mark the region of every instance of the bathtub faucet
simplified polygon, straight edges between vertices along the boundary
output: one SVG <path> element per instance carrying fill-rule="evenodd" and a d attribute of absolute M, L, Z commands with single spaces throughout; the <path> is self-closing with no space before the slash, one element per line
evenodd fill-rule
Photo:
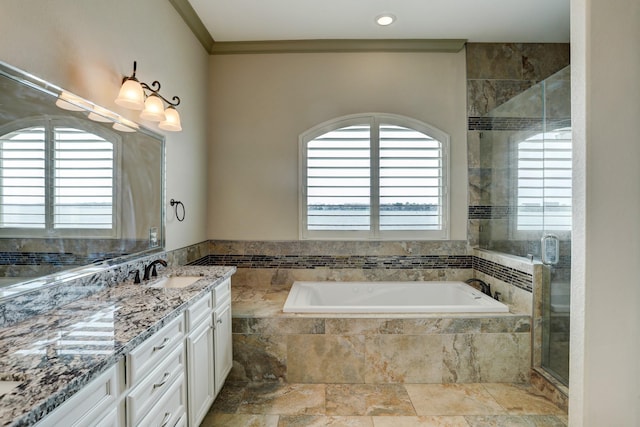
<path fill-rule="evenodd" d="M 481 292 L 489 296 L 490 297 L 492 296 L 491 292 L 490 285 L 479 279 L 475 278 L 472 278 L 467 280 L 464 282 L 470 285 L 474 283 L 479 284 L 481 289 L 480 288 Z"/>

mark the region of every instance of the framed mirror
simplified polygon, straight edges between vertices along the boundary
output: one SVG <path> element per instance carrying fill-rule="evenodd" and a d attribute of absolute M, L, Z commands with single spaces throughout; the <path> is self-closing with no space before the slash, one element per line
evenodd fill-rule
<path fill-rule="evenodd" d="M 143 255 L 164 250 L 164 138 L 103 108 L 0 61 L 0 299 L 11 297 L 44 285 L 104 268 L 110 265 Z"/>

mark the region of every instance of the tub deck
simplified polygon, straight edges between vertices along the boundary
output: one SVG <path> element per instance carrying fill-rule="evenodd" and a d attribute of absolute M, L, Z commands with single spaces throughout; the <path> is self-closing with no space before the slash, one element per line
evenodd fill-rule
<path fill-rule="evenodd" d="M 234 367 L 228 380 L 232 382 L 254 382 L 275 381 L 286 383 L 327 384 L 331 383 L 362 384 L 410 383 L 414 384 L 492 382 L 529 383 L 531 366 L 531 319 L 529 315 L 510 313 L 432 313 L 380 314 L 283 313 L 282 309 L 289 289 L 243 287 L 232 285 L 232 302 Z"/>

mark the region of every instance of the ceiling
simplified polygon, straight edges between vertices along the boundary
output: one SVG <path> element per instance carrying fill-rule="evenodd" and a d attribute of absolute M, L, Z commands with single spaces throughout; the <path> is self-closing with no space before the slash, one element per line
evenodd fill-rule
<path fill-rule="evenodd" d="M 470 42 L 512 42 L 569 43 L 569 0 L 188 0 L 215 42 L 338 39 L 466 39 Z M 391 13 L 398 19 L 388 27 L 378 26 L 374 21 L 381 13 Z"/>

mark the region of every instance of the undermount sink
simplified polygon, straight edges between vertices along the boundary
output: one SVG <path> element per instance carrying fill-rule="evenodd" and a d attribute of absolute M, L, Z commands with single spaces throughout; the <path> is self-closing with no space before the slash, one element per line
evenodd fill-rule
<path fill-rule="evenodd" d="M 150 287 L 159 288 L 184 288 L 190 286 L 199 280 L 203 278 L 202 276 L 165 276 L 153 281 L 149 285 Z"/>

